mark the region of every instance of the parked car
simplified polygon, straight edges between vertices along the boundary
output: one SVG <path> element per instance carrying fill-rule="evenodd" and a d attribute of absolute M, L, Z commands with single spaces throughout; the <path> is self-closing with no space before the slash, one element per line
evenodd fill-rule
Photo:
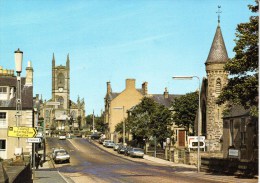
<path fill-rule="evenodd" d="M 126 150 L 126 146 L 122 145 L 120 145 L 117 151 L 119 154 L 124 154 L 125 150 Z"/>
<path fill-rule="evenodd" d="M 96 133 L 94 133 L 90 135 L 90 138 L 93 139 L 99 139 L 100 138 L 100 134 Z"/>
<path fill-rule="evenodd" d="M 62 162 L 68 162 L 69 164 L 70 160 L 70 156 L 66 150 L 62 149 L 61 149 L 57 151 L 56 151 L 54 155 L 53 159 L 55 163 Z"/>
<path fill-rule="evenodd" d="M 113 141 L 109 141 L 105 143 L 105 147 L 112 148 L 114 147 L 115 143 Z"/>
<path fill-rule="evenodd" d="M 63 133 L 59 135 L 59 140 L 66 140 L 66 135 L 67 134 Z"/>
<path fill-rule="evenodd" d="M 120 145 L 122 145 L 122 143 L 116 143 L 113 148 L 115 152 L 116 151 L 117 151 Z"/>
<path fill-rule="evenodd" d="M 128 146 L 127 146 L 124 152 L 124 155 L 127 156 L 128 156 L 130 152 L 132 149 L 132 147 Z"/>
<path fill-rule="evenodd" d="M 143 158 L 144 154 L 144 153 L 143 149 L 139 148 L 132 148 L 129 152 L 129 156 L 132 157 L 139 157 Z"/>
<path fill-rule="evenodd" d="M 110 140 L 105 140 L 103 141 L 103 145 L 104 147 L 106 143 L 109 142 L 114 142 Z"/>

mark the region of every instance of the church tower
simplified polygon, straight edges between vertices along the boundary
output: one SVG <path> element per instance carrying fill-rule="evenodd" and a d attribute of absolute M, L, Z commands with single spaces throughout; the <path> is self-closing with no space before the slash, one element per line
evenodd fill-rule
<path fill-rule="evenodd" d="M 63 65 L 57 66 L 55 64 L 55 58 L 53 53 L 52 66 L 52 101 L 59 102 L 60 102 L 60 105 L 58 107 L 62 112 L 63 110 L 63 114 L 67 114 L 69 113 L 69 109 L 70 91 L 70 66 L 69 53 L 67 56 L 66 66 L 61 66 Z"/>
<path fill-rule="evenodd" d="M 221 144 L 221 140 L 223 133 L 223 123 L 222 114 L 224 109 L 224 105 L 216 105 L 216 101 L 223 87 L 227 84 L 228 80 L 228 73 L 224 71 L 224 65 L 228 60 L 228 56 L 220 26 L 220 20 L 218 20 L 218 24 L 208 57 L 205 63 L 207 76 L 207 91 L 206 114 L 206 124 L 204 124 L 206 128 L 206 134 L 207 150 L 217 152 L 222 150 Z"/>

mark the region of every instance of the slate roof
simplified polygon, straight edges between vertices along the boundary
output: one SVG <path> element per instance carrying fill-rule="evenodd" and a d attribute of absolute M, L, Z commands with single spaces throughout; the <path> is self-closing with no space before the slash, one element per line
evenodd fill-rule
<path fill-rule="evenodd" d="M 172 106 L 172 102 L 174 101 L 174 98 L 177 98 L 183 95 L 177 95 L 169 94 L 168 98 L 166 98 L 165 99 L 164 94 L 152 94 L 152 97 L 151 98 L 156 102 L 160 104 L 166 106 L 164 107 L 168 107 L 168 108 Z"/>
<path fill-rule="evenodd" d="M 112 91 L 109 95 L 108 93 L 105 98 L 111 100 L 112 100 L 117 97 L 120 93 L 112 93 Z"/>
<path fill-rule="evenodd" d="M 228 58 L 228 56 L 224 41 L 221 30 L 220 26 L 218 24 L 218 27 L 217 27 L 213 42 L 212 43 L 210 51 L 207 59 L 205 64 L 212 63 L 223 63 L 227 62 Z"/>
<path fill-rule="evenodd" d="M 246 109 L 242 106 L 241 105 L 237 105 L 232 107 L 231 108 L 229 112 L 229 113 L 224 115 L 223 118 L 230 118 L 242 116 L 248 116 L 249 114 L 250 109 Z"/>
<path fill-rule="evenodd" d="M 25 79 L 27 79 L 23 77 L 21 78 L 22 92 L 22 109 L 33 109 L 33 86 L 25 86 Z M 16 77 L 11 77 L 12 76 L 8 77 L 0 77 L 0 86 L 8 86 L 15 87 L 16 89 L 16 84 L 17 80 Z M 3 108 L 8 109 L 15 109 L 16 107 L 16 97 L 11 98 L 13 99 L 7 100 L 0 100 L 0 108 L 3 109 Z"/>

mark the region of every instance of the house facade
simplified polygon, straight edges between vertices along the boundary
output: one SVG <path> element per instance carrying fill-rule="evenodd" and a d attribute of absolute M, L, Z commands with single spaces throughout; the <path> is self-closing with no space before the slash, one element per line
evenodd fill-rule
<path fill-rule="evenodd" d="M 242 106 L 233 106 L 228 113 L 224 115 L 223 120 L 224 120 L 223 133 L 223 158 L 234 158 L 238 159 L 242 161 L 257 161 L 258 159 L 259 138 L 258 135 L 258 120 L 250 116 L 249 110 L 245 110 Z"/>
<path fill-rule="evenodd" d="M 19 156 L 25 153 L 32 153 L 32 144 L 26 142 L 27 138 L 8 137 L 8 127 L 13 127 L 17 126 L 24 127 L 33 127 L 33 119 L 34 121 L 33 112 L 33 69 L 30 62 L 28 62 L 28 67 L 26 67 L 26 77 L 21 77 L 21 116 L 19 122 L 16 116 L 17 113 L 16 109 L 17 98 L 17 77 L 15 75 L 13 70 L 7 70 L 0 67 L 0 158 L 5 159 L 15 158 L 15 156 Z"/>
<path fill-rule="evenodd" d="M 108 127 L 108 129 L 106 133 L 106 136 L 112 140 L 118 141 L 117 140 L 119 135 L 115 132 L 115 128 L 117 124 L 123 121 L 123 119 L 127 118 L 127 110 L 140 103 L 143 97 L 147 95 L 148 94 L 147 89 L 148 82 L 144 82 L 142 85 L 142 89 L 137 89 L 135 85 L 135 79 L 126 79 L 126 86 L 124 90 L 120 93 L 116 93 L 112 92 L 111 83 L 107 81 L 107 92 L 105 97 L 104 100 L 105 103 L 104 120 Z"/>

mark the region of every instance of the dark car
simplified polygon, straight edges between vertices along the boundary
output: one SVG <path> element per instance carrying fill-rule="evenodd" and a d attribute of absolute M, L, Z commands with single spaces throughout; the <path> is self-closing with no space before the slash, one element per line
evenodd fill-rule
<path fill-rule="evenodd" d="M 130 152 L 133 148 L 129 146 L 127 146 L 124 152 L 125 157 L 126 156 L 129 156 Z"/>
<path fill-rule="evenodd" d="M 117 151 L 119 154 L 124 154 L 127 147 L 123 145 L 120 145 Z"/>
<path fill-rule="evenodd" d="M 100 138 L 100 134 L 96 133 L 92 134 L 90 136 L 91 139 L 99 139 Z"/>

